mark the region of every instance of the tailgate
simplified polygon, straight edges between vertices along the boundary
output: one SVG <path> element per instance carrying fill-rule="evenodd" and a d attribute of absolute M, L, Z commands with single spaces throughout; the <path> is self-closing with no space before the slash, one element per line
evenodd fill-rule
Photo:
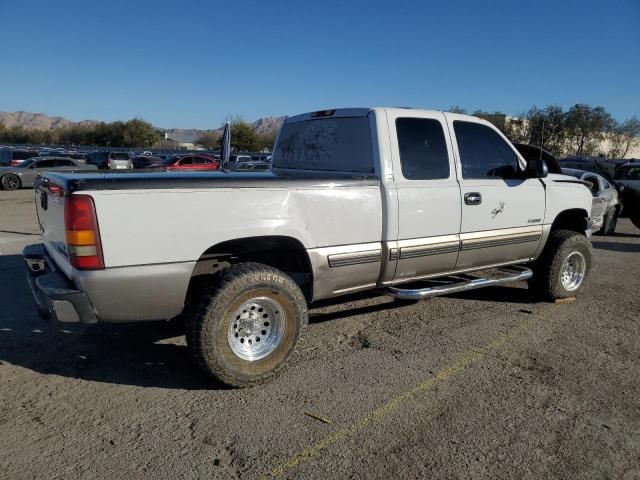
<path fill-rule="evenodd" d="M 43 242 L 49 254 L 63 271 L 68 275 L 71 269 L 68 258 L 66 241 L 65 218 L 65 197 L 62 192 L 62 188 L 46 178 L 39 178 L 35 185 L 35 201 L 39 225 L 42 233 Z"/>

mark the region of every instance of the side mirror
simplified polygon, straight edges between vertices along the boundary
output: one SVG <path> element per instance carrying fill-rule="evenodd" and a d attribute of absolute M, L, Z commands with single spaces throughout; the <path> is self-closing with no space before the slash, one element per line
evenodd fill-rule
<path fill-rule="evenodd" d="M 548 173 L 548 167 L 545 160 L 538 158 L 527 161 L 526 170 L 526 174 L 528 178 L 543 178 L 547 177 Z"/>

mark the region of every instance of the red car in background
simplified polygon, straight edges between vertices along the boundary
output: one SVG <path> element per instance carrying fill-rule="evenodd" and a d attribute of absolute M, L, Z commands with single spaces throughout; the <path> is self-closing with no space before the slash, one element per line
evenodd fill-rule
<path fill-rule="evenodd" d="M 173 171 L 177 170 L 192 171 L 203 171 L 218 170 L 220 162 L 211 155 L 203 154 L 185 154 L 183 155 L 174 155 L 164 160 L 159 165 L 151 165 L 150 168 L 161 168 L 162 170 Z"/>

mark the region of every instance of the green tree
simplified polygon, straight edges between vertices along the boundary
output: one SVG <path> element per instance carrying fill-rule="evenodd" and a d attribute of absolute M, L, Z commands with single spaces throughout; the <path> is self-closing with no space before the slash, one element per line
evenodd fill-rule
<path fill-rule="evenodd" d="M 611 115 L 602 106 L 594 107 L 584 104 L 576 104 L 566 113 L 565 122 L 569 143 L 576 156 L 577 155 L 593 154 L 595 149 L 606 136 L 609 133 L 615 128 L 615 122 Z"/>
<path fill-rule="evenodd" d="M 260 141 L 259 137 L 250 124 L 238 118 L 236 118 L 231 121 L 231 142 L 232 150 L 241 151 L 255 151 L 260 149 Z M 220 147 L 222 138 L 221 136 L 218 144 Z"/>
<path fill-rule="evenodd" d="M 557 156 L 562 155 L 565 151 L 565 145 L 567 140 L 566 119 L 566 115 L 560 106 L 549 105 L 543 109 L 533 106 L 526 115 L 526 121 L 528 125 L 529 133 L 529 143 L 544 149 Z"/>
<path fill-rule="evenodd" d="M 612 132 L 609 135 L 609 139 L 611 146 L 608 155 L 612 158 L 624 158 L 631 149 L 640 146 L 640 120 L 634 116 L 621 123 L 616 125 Z"/>
<path fill-rule="evenodd" d="M 467 114 L 467 109 L 454 105 L 449 108 L 448 111 L 452 113 L 465 114 Z"/>
<path fill-rule="evenodd" d="M 221 134 L 216 131 L 209 131 L 198 137 L 195 143 L 199 144 L 205 148 L 210 150 L 219 147 Z"/>
<path fill-rule="evenodd" d="M 149 148 L 158 140 L 159 134 L 153 126 L 149 123 L 137 118 L 125 122 L 122 127 L 122 146 L 127 147 L 145 147 Z"/>

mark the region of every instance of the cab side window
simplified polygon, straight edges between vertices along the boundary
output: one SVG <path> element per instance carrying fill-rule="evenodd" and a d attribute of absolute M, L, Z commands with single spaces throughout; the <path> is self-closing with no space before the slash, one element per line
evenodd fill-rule
<path fill-rule="evenodd" d="M 40 169 L 45 168 L 51 168 L 55 166 L 55 161 L 53 160 L 40 160 L 42 161 L 34 162 L 34 168 Z"/>
<path fill-rule="evenodd" d="M 468 179 L 497 178 L 523 178 L 518 165 L 517 156 L 514 151 L 493 129 L 481 124 L 462 121 L 454 121 L 454 129 L 457 140 L 463 178 Z"/>
<path fill-rule="evenodd" d="M 396 125 L 402 174 L 407 180 L 421 180 L 444 179 L 449 178 L 450 174 L 449 159 L 442 125 L 438 120 L 432 119 L 410 118 L 397 118 Z"/>

